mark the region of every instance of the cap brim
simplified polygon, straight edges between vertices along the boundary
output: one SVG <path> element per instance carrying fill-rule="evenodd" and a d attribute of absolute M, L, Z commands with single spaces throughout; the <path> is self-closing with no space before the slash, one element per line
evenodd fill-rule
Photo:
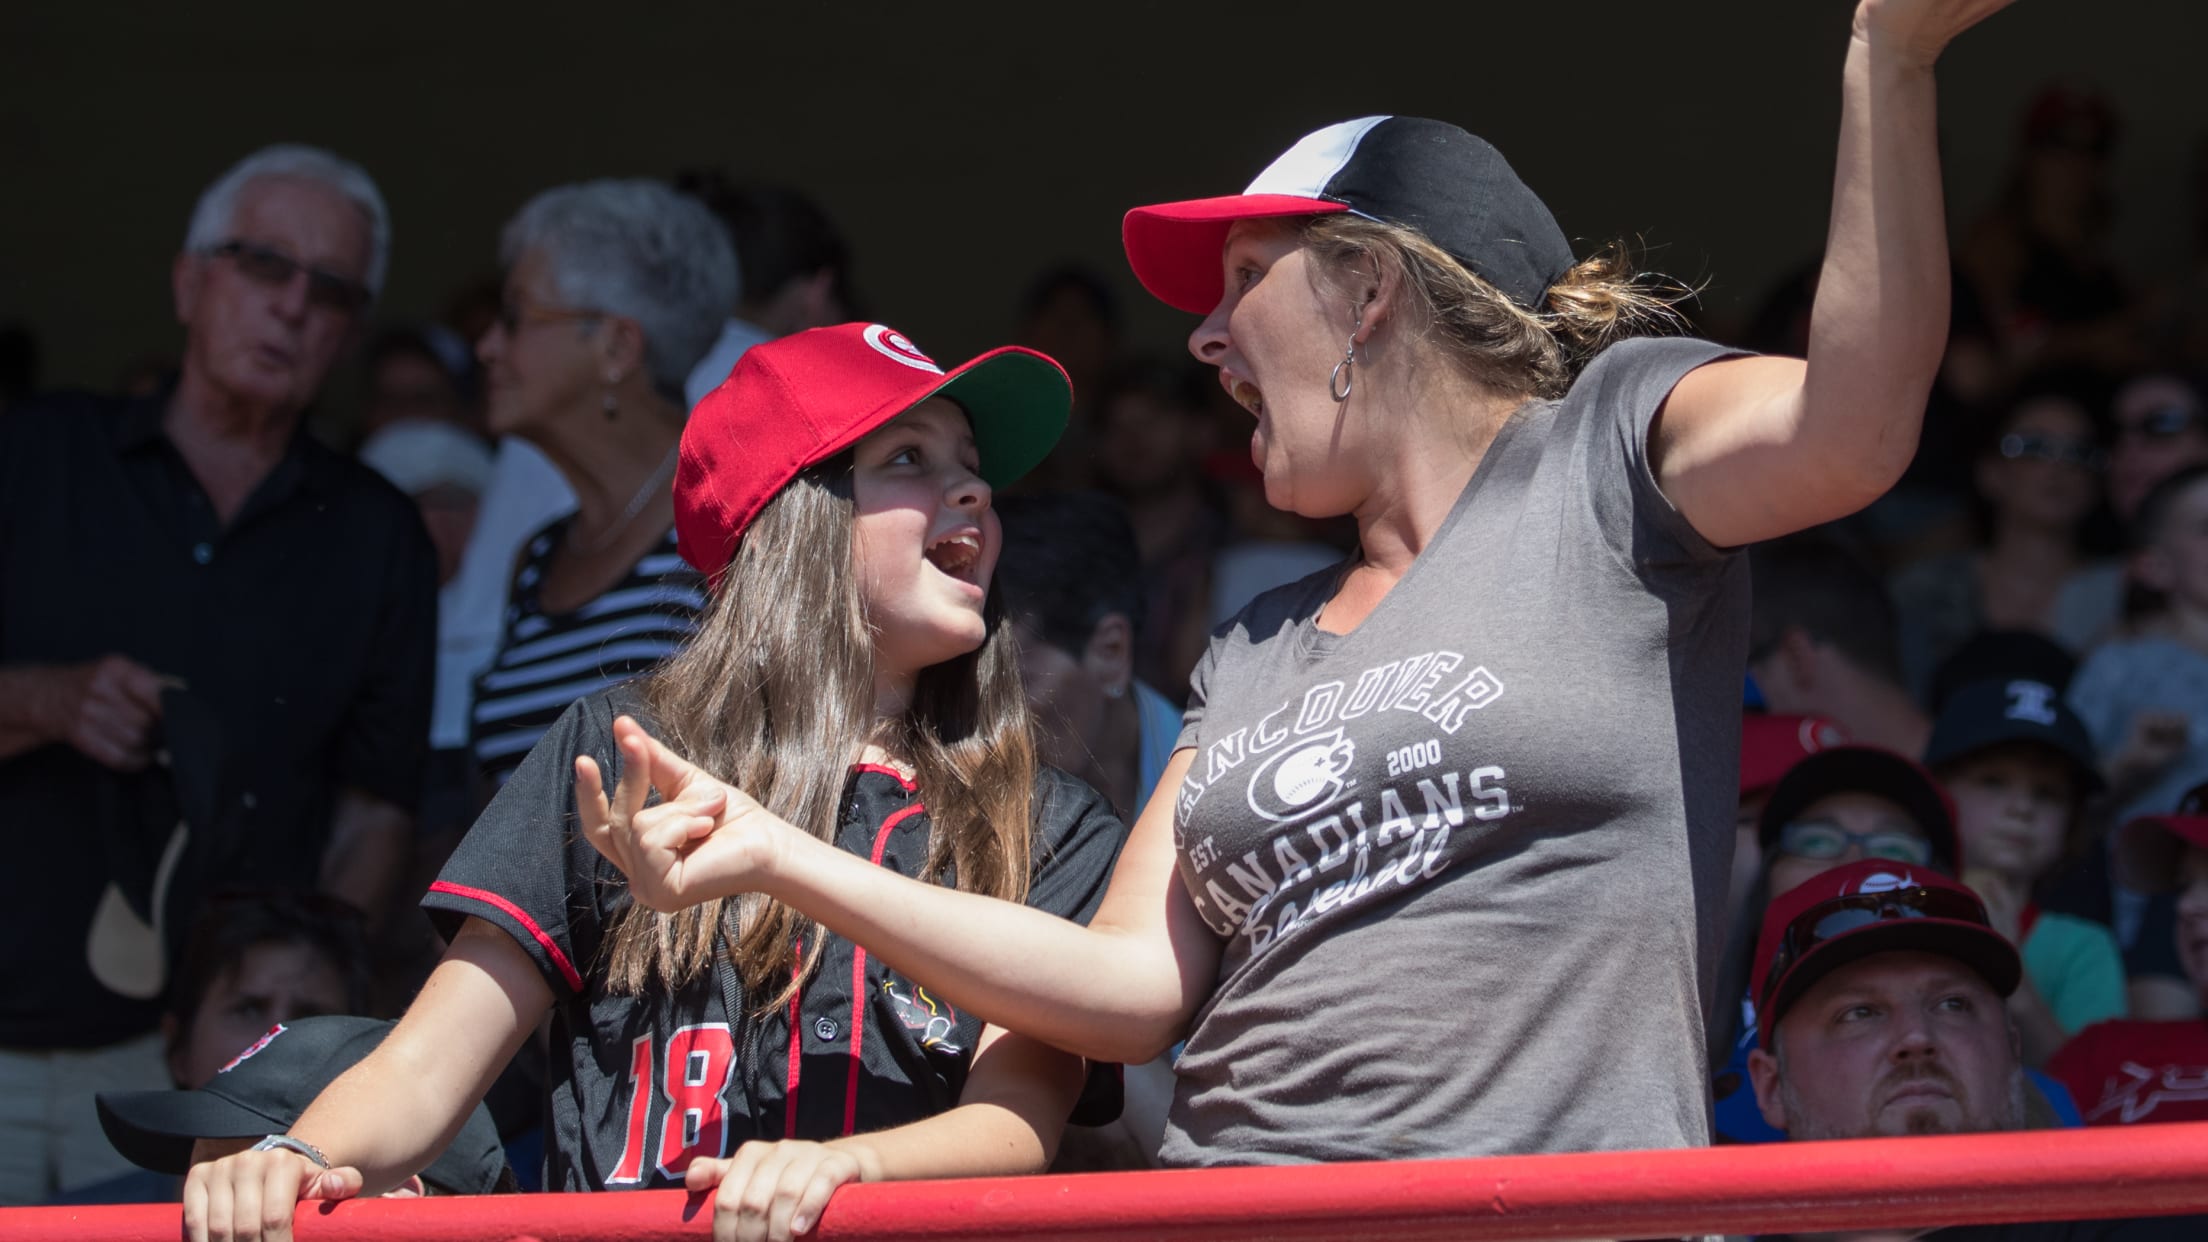
<path fill-rule="evenodd" d="M 1221 254 L 1231 225 L 1240 220 L 1347 212 L 1346 204 L 1299 196 L 1258 194 L 1214 197 L 1130 209 L 1123 221 L 1123 242 L 1132 270 L 1147 291 L 1169 305 L 1188 312 L 1206 315 L 1217 305 L 1224 287 Z"/>
<path fill-rule="evenodd" d="M 2002 998 L 2011 995 L 2022 981 L 2022 962 L 2013 946 L 2001 935 L 1985 926 L 1957 920 L 1918 918 L 1877 922 L 1822 943 L 1790 968 L 1769 997 L 1758 1001 L 1758 1042 L 1768 1051 L 1779 1021 L 1813 985 L 1834 970 L 1867 957 L 1886 952 L 1915 951 L 1950 957 L 1971 966 Z"/>
<path fill-rule="evenodd" d="M 956 401 L 967 413 L 979 452 L 981 477 L 994 488 L 1002 488 L 1024 476 L 1047 456 L 1065 431 L 1073 398 L 1070 379 L 1059 365 L 1045 355 L 1020 347 L 1004 347 L 984 354 L 948 372 L 944 381 L 921 400 L 939 396 Z"/>
<path fill-rule="evenodd" d="M 189 1171 L 192 1148 L 195 1140 L 254 1137 L 285 1130 L 290 1123 L 263 1115 L 241 1105 L 203 1091 L 165 1090 L 97 1094 L 94 1104 L 104 1133 L 117 1152 L 141 1168 L 180 1176 Z"/>

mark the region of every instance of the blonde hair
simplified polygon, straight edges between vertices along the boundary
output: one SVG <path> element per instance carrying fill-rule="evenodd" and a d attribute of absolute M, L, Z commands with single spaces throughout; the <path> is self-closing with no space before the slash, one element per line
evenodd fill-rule
<path fill-rule="evenodd" d="M 1617 241 L 1572 266 L 1547 291 L 1543 310 L 1524 308 L 1416 230 L 1345 213 L 1307 217 L 1297 226 L 1298 239 L 1311 253 L 1317 278 L 1337 287 L 1355 278 L 1378 282 L 1392 273 L 1409 304 L 1412 324 L 1468 377 L 1497 392 L 1547 398 L 1561 397 L 1583 365 L 1608 346 L 1629 337 L 1673 333 L 1685 325 L 1675 305 L 1694 297 L 1694 290 L 1666 277 L 1638 271 L 1632 251 Z"/>
<path fill-rule="evenodd" d="M 1009 901 L 1024 900 L 1030 876 L 1033 790 L 1037 760 L 1012 637 L 993 585 L 983 608 L 988 635 L 976 651 L 922 671 L 910 707 L 883 738 L 874 731 L 873 636 L 853 566 L 851 455 L 803 472 L 773 497 L 754 519 L 694 639 L 642 685 L 652 729 L 674 750 L 745 791 L 803 832 L 834 843 L 850 764 L 870 735 L 913 768 L 928 810 L 930 837 L 925 877 Z M 725 943 L 750 1004 L 765 1011 L 786 1004 L 819 962 L 825 940 L 811 920 L 792 908 L 754 894 L 662 915 L 631 903 L 616 916 L 610 937 L 609 989 L 618 994 L 639 994 L 655 981 L 677 989 L 707 970 Z"/>

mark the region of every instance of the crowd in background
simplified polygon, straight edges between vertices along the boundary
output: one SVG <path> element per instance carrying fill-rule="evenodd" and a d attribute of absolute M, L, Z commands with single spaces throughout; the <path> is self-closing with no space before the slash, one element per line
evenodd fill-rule
<path fill-rule="evenodd" d="M 11 817 L 99 800 L 98 826 L 53 843 L 38 874 L 87 876 L 21 895 L 11 945 L 55 945 L 48 959 L 6 966 L 0 1037 L 10 1084 L 197 1087 L 271 1023 L 321 1013 L 397 1014 L 436 959 L 437 943 L 414 904 L 479 809 L 568 703 L 662 661 L 695 629 L 709 585 L 676 554 L 669 490 L 685 413 L 755 342 L 867 316 L 858 263 L 828 214 L 799 191 L 711 171 L 554 187 L 521 204 L 498 239 L 499 281 L 462 280 L 437 320 L 381 322 L 383 204 L 363 174 L 312 150 L 276 147 L 216 184 L 195 215 L 177 283 L 192 346 L 134 368 L 112 408 L 39 391 L 35 323 L 0 331 L 0 420 L 111 410 L 118 432 L 95 440 L 46 426 L 1 438 L 0 663 L 67 673 L 7 683 L 17 714 L 0 716 L 0 803 Z M 1758 940 L 1773 904 L 1831 868 L 1869 860 L 1954 877 L 1976 893 L 2024 966 L 2007 1006 L 2032 1083 L 2031 1124 L 2121 1124 L 2208 1116 L 2208 330 L 2208 161 L 2191 189 L 2197 236 L 2166 239 L 2158 282 L 2135 284 L 2110 260 L 2108 163 L 2120 121 L 2091 90 L 2061 85 L 2031 103 L 2002 197 L 1958 223 L 1951 339 L 1916 461 L 1901 485 L 1856 518 L 1756 549 L 1730 951 L 1707 1028 L 1719 1134 L 1740 1143 L 1786 1136 L 1756 1078 Z M 1001 504 L 1008 541 L 999 572 L 1047 760 L 1089 781 L 1131 820 L 1170 754 L 1189 675 L 1212 629 L 1258 592 L 1337 562 L 1355 532 L 1270 509 L 1248 450 L 1249 417 L 1189 358 L 1131 352 L 1107 281 L 1068 265 L 1040 272 L 1009 310 L 1016 340 L 1059 359 L 1075 382 L 1076 412 L 1057 453 Z M 87 1151 L 99 1133 L 64 1133 L 1 1107 L 0 1203 L 146 1191 Z M 267 484 L 226 496 L 235 428 L 156 429 L 173 395 L 283 375 L 241 460 L 277 465 Z M 313 357 L 214 352 L 226 282 L 282 293 L 315 342 Z M 115 660 L 58 615 L 79 589 L 130 595 L 136 623 L 174 630 L 172 667 Z M 365 341 L 359 416 L 344 455 L 290 439 L 348 340 Z M 1736 327 L 1696 325 L 1744 349 L 1800 354 L 1806 346 L 1814 266 Z M 163 574 L 124 579 L 112 543 L 183 540 L 210 574 L 242 562 L 260 585 L 167 588 Z M 40 523 L 55 491 L 109 484 L 159 493 L 160 505 L 95 532 Z M 1138 1066 L 1121 1126 L 1069 1145 L 1066 1161 L 1140 1166 L 1158 1136 Z M 525 1054 L 488 1102 L 524 1185 L 540 1088 Z M 270 681 L 247 694 L 193 680 L 189 644 L 266 643 Z M 373 221 L 348 272 L 309 203 L 264 192 L 296 175 Z M 242 777 L 277 751 L 292 768 L 282 792 Z M 188 842 L 169 830 L 179 820 L 220 827 Z M 223 779 L 191 778 L 195 748 Z"/>

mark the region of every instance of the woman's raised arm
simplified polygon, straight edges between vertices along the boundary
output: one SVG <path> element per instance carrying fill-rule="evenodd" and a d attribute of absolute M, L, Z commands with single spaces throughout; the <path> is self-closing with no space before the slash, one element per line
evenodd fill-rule
<path fill-rule="evenodd" d="M 1720 361 L 1688 373 L 1671 393 L 1650 442 L 1651 461 L 1665 494 L 1703 536 L 1719 546 L 1742 546 L 1848 515 L 1873 502 L 1897 481 L 1915 454 L 1924 407 L 1945 349 L 1951 280 L 1936 133 L 1935 59 L 1952 39 L 2011 0 L 1860 0 L 1845 65 L 1842 120 L 1828 244 L 1813 304 L 1808 359 L 1758 358 Z"/>

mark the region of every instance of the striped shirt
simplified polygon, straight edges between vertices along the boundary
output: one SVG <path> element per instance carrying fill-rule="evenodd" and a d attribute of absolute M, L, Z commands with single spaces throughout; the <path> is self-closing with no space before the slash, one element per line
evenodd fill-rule
<path fill-rule="evenodd" d="M 548 613 L 538 596 L 541 580 L 570 518 L 564 517 L 538 531 L 527 544 L 513 581 L 502 639 L 492 665 L 475 679 L 471 720 L 471 747 L 478 770 L 495 786 L 503 783 L 544 733 L 574 701 L 650 671 L 682 646 L 696 629 L 707 599 L 704 580 L 679 557 L 673 528 L 608 591 L 571 612 Z"/>

